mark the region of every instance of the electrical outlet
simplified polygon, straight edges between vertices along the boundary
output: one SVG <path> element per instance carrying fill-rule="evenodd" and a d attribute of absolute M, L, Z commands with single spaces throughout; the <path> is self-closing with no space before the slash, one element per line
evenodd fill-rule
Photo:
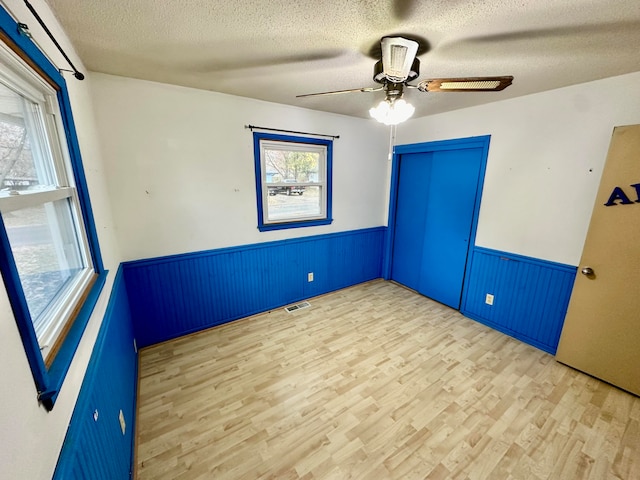
<path fill-rule="evenodd" d="M 494 299 L 494 295 L 488 293 L 486 294 L 485 303 L 489 305 L 493 305 Z"/>
<path fill-rule="evenodd" d="M 126 427 L 126 425 L 124 415 L 122 410 L 120 410 L 119 413 L 119 419 L 121 430 L 123 435 L 125 435 Z"/>
<path fill-rule="evenodd" d="M 313 272 L 309 272 L 308 275 L 308 282 L 313 282 L 314 280 L 314 274 Z"/>

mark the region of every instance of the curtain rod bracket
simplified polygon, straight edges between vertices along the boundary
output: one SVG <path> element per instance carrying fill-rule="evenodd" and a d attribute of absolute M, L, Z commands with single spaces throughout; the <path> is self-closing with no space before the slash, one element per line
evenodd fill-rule
<path fill-rule="evenodd" d="M 75 78 L 76 77 L 78 80 L 82 80 L 86 77 L 81 72 L 72 70 L 59 68 L 59 72 L 66 72 L 73 73 Z"/>
<path fill-rule="evenodd" d="M 18 22 L 20 23 L 16 24 L 18 25 L 18 29 L 20 34 L 25 36 L 28 38 L 32 39 L 32 37 L 31 33 L 27 24 Z"/>

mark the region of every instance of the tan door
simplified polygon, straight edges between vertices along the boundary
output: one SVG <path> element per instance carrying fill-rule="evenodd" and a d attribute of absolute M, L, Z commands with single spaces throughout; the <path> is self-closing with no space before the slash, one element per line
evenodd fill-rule
<path fill-rule="evenodd" d="M 556 356 L 557 360 L 640 396 L 640 125 L 615 127 L 613 134 L 582 256 Z"/>

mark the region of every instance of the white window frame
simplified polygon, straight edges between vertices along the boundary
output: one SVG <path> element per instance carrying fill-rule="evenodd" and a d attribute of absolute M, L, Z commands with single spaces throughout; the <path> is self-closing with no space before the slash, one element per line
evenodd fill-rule
<path fill-rule="evenodd" d="M 332 141 L 323 139 L 277 135 L 254 132 L 254 152 L 256 168 L 256 184 L 258 199 L 258 228 L 262 231 L 290 228 L 324 225 L 332 223 L 331 215 L 332 195 L 331 181 L 332 171 Z M 288 217 L 274 218 L 269 218 L 269 187 L 286 187 L 292 184 L 284 181 L 267 183 L 267 170 L 265 150 L 296 151 L 318 153 L 318 180 L 303 182 L 296 182 L 295 185 L 307 188 L 319 188 L 319 213 L 311 215 L 292 215 Z"/>
<path fill-rule="evenodd" d="M 0 43 L 0 83 L 38 108 L 33 112 L 34 117 L 25 120 L 38 136 L 48 163 L 46 167 L 51 173 L 53 185 L 26 192 L 0 192 L 0 213 L 4 214 L 13 211 L 43 205 L 49 210 L 48 215 L 53 224 L 56 220 L 53 211 L 46 204 L 60 200 L 68 200 L 75 232 L 84 268 L 69 281 L 41 314 L 34 328 L 44 362 L 50 364 L 57 344 L 95 276 L 87 234 L 82 217 L 81 208 L 70 160 L 57 96 L 58 92 L 4 43 Z M 61 248 L 61 231 L 57 230 L 53 238 L 56 248 Z"/>

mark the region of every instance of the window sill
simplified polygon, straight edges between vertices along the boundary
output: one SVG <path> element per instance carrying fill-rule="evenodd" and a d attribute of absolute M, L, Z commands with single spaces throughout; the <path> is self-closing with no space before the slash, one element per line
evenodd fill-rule
<path fill-rule="evenodd" d="M 333 219 L 319 219 L 317 220 L 312 220 L 293 222 L 287 222 L 271 224 L 266 224 L 258 225 L 258 229 L 262 232 L 267 231 L 279 230 L 295 228 L 328 225 L 332 223 Z"/>
<path fill-rule="evenodd" d="M 52 410 L 77 348 L 105 283 L 108 272 L 107 269 L 98 275 L 90 290 L 65 338 L 58 351 L 49 369 L 44 374 L 44 379 L 47 386 L 46 390 L 39 393 L 38 398 L 48 411 Z"/>

